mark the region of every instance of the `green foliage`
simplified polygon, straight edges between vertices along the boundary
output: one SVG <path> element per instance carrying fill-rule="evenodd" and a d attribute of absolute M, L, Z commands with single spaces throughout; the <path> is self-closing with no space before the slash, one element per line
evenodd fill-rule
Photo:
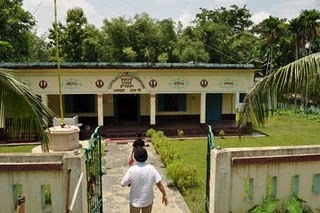
<path fill-rule="evenodd" d="M 205 50 L 205 46 L 199 41 L 195 41 L 186 36 L 183 36 L 178 39 L 174 46 L 173 55 L 175 55 L 178 59 L 179 57 L 179 62 L 184 62 L 182 63 L 191 62 L 195 63 L 200 62 L 208 62 L 209 56 L 207 52 Z"/>
<path fill-rule="evenodd" d="M 248 211 L 250 213 L 271 213 L 276 212 L 276 210 L 280 202 L 279 200 L 274 198 L 272 195 L 268 195 L 264 200 L 262 204 L 255 206 Z"/>
<path fill-rule="evenodd" d="M 153 137 L 153 136 L 156 132 L 157 131 L 152 128 L 148 129 L 146 132 L 146 136 L 150 138 Z"/>
<path fill-rule="evenodd" d="M 22 82 L 18 81 L 12 74 L 9 70 L 4 69 L 0 69 L 0 95 L 1 99 L 0 106 L 0 123 L 5 123 L 6 118 L 10 117 L 10 124 L 6 126 L 9 134 L 15 136 L 19 137 L 27 134 L 28 133 L 35 133 L 38 137 L 45 149 L 48 141 L 47 133 L 44 130 L 48 128 L 51 125 L 54 114 L 48 107 L 43 104 L 37 93 Z"/>
<path fill-rule="evenodd" d="M 168 140 L 164 135 L 162 131 L 157 131 L 151 139 L 153 144 L 155 148 L 157 153 L 159 154 L 161 159 L 166 166 L 171 163 L 178 158 L 173 147 Z"/>
<path fill-rule="evenodd" d="M 0 0 L 0 24 L 1 28 L 0 33 L 0 58 L 2 62 L 22 62 L 26 61 L 29 53 L 30 47 L 29 33 L 32 28 L 35 24 L 35 21 L 31 14 L 23 9 L 22 4 L 22 0 L 15 1 L 9 0 Z"/>
<path fill-rule="evenodd" d="M 162 161 L 167 168 L 167 174 L 181 191 L 181 192 L 185 192 L 186 189 L 194 187 L 197 185 L 198 177 L 198 173 L 196 167 L 190 164 L 180 161 L 176 151 L 173 145 L 163 133 L 162 131 L 156 131 L 152 129 L 149 129 L 146 134 L 147 136 L 151 136 L 151 140 L 157 153 L 159 154 Z"/>
<path fill-rule="evenodd" d="M 269 115 L 272 115 L 272 112 L 277 109 L 278 98 L 286 94 L 307 94 L 319 92 L 320 76 L 319 68 L 320 66 L 320 53 L 316 53 L 297 60 L 273 72 L 258 82 L 251 88 L 247 92 L 238 122 L 239 128 L 243 127 L 247 122 L 251 122 L 255 127 L 264 125 Z"/>
<path fill-rule="evenodd" d="M 302 199 L 301 199 L 298 197 L 293 195 L 293 196 L 290 197 L 290 199 L 284 202 L 284 212 L 295 213 L 307 213 L 312 212 L 310 208 L 307 204 L 307 202 Z"/>
<path fill-rule="evenodd" d="M 0 146 L 0 153 L 31 153 L 33 148 L 35 148 L 36 145 L 24 145 L 22 146 Z"/>
<path fill-rule="evenodd" d="M 287 201 L 285 201 L 284 205 L 285 209 L 291 213 L 301 213 L 303 212 L 303 208 L 301 203 L 297 197 L 293 196 Z"/>
<path fill-rule="evenodd" d="M 162 54 L 158 55 L 157 60 L 161 63 L 166 63 L 168 61 L 169 57 L 168 58 L 168 53 L 160 53 Z"/>
<path fill-rule="evenodd" d="M 128 61 L 134 61 L 136 59 L 137 55 L 137 53 L 131 48 L 133 47 L 126 47 L 121 51 L 125 54 L 125 58 L 126 57 Z"/>
<path fill-rule="evenodd" d="M 285 213 L 308 213 L 312 212 L 312 211 L 305 201 L 296 196 L 292 196 L 287 200 L 283 201 L 283 206 L 281 209 L 281 202 L 280 200 L 275 198 L 271 195 L 268 195 L 264 200 L 262 204 L 258 205 L 255 206 L 248 211 L 248 213 L 261 213 L 265 212 L 270 213 L 276 212 Z"/>
<path fill-rule="evenodd" d="M 197 183 L 198 174 L 197 173 L 197 169 L 193 166 L 185 163 L 179 160 L 180 161 L 175 161 L 168 165 L 167 170 L 167 174 L 173 181 L 177 186 L 182 193 L 184 193 L 187 188 L 191 188 L 195 186 Z"/>

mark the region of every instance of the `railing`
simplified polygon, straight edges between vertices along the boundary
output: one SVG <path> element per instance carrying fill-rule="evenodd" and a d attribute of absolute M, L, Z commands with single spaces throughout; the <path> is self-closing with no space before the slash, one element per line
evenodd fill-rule
<path fill-rule="evenodd" d="M 102 175 L 105 175 L 102 171 L 102 161 L 101 156 L 102 158 L 101 149 L 101 128 L 99 125 L 92 134 L 89 141 L 88 148 L 84 148 L 84 152 L 86 156 L 86 165 L 87 195 L 88 209 L 88 213 L 94 213 L 98 212 L 103 213 L 102 186 Z"/>
<path fill-rule="evenodd" d="M 206 198 L 205 207 L 206 213 L 209 213 L 210 203 L 210 181 L 211 163 L 211 151 L 214 147 L 215 149 L 214 137 L 211 126 L 209 125 L 208 124 L 208 128 L 207 145 L 207 159 L 206 157 L 207 163 L 206 181 Z"/>

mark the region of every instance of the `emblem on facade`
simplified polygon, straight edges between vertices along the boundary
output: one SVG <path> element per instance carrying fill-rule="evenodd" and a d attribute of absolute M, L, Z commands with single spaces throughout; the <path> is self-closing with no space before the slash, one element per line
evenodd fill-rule
<path fill-rule="evenodd" d="M 100 79 L 98 79 L 95 83 L 96 87 L 101 88 L 104 86 L 104 81 Z"/>
<path fill-rule="evenodd" d="M 156 80 L 153 79 L 149 81 L 149 85 L 152 89 L 153 88 L 157 87 L 157 83 L 158 84 Z"/>
<path fill-rule="evenodd" d="M 208 86 L 208 81 L 205 79 L 204 79 L 200 81 L 200 85 L 204 88 Z"/>
<path fill-rule="evenodd" d="M 45 80 L 43 80 L 39 81 L 39 84 L 38 84 L 40 88 L 44 89 L 47 88 L 48 84 Z"/>

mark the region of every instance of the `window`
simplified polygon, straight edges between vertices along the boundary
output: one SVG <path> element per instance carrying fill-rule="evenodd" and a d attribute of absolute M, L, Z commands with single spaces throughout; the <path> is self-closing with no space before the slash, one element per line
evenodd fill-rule
<path fill-rule="evenodd" d="M 246 93 L 240 93 L 239 96 L 239 103 L 243 103 L 244 99 L 245 99 Z"/>
<path fill-rule="evenodd" d="M 167 112 L 173 112 L 182 111 L 186 111 L 186 95 L 184 94 L 160 94 L 157 96 L 158 104 L 158 111 Z"/>
<path fill-rule="evenodd" d="M 313 187 L 313 193 L 317 194 L 318 196 L 320 193 L 320 174 L 315 174 L 313 177 L 313 184 L 312 189 Z"/>
<path fill-rule="evenodd" d="M 65 109 L 66 113 L 86 113 L 95 112 L 95 95 L 65 95 Z"/>

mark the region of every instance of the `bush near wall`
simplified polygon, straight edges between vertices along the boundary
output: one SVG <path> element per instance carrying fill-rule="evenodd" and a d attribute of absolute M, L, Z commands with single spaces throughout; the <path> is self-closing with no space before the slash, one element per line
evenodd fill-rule
<path fill-rule="evenodd" d="M 162 131 L 157 131 L 153 129 L 149 129 L 146 133 L 146 136 L 150 138 L 153 145 L 158 155 L 159 154 L 162 161 L 166 167 L 167 174 L 172 180 L 178 188 L 182 193 L 188 188 L 191 188 L 197 185 L 198 177 L 198 171 L 193 165 L 187 164 L 181 161 L 175 151 L 174 148 L 168 139 Z"/>

